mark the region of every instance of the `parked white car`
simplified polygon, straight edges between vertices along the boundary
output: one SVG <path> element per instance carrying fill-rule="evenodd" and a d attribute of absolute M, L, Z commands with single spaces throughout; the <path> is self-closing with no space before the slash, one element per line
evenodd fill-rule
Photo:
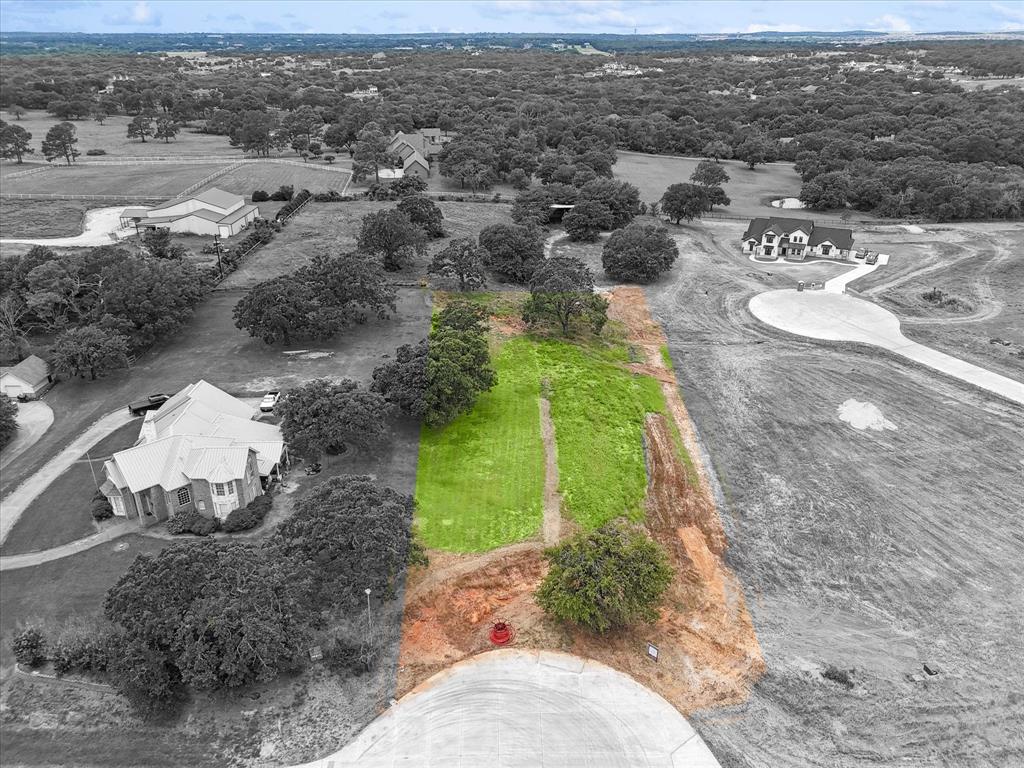
<path fill-rule="evenodd" d="M 264 396 L 259 407 L 261 412 L 272 412 L 281 396 L 281 392 L 278 390 L 269 390 Z"/>

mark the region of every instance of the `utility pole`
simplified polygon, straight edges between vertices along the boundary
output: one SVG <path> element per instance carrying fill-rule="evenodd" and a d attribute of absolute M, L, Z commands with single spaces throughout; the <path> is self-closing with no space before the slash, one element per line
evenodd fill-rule
<path fill-rule="evenodd" d="M 371 640 L 370 639 L 372 631 L 370 598 L 371 592 L 371 588 L 366 588 L 365 591 L 367 602 L 367 644 L 370 644 Z"/>

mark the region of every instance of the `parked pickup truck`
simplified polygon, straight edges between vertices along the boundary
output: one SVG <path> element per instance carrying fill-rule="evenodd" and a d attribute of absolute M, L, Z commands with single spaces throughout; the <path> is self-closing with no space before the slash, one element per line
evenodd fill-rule
<path fill-rule="evenodd" d="M 166 401 L 171 397 L 168 394 L 159 393 L 150 395 L 146 398 L 129 403 L 128 408 L 131 415 L 136 416 L 140 415 L 148 411 L 157 409 Z"/>
<path fill-rule="evenodd" d="M 273 411 L 281 396 L 281 392 L 278 390 L 271 390 L 266 393 L 261 402 L 259 407 L 262 412 L 271 412 Z"/>

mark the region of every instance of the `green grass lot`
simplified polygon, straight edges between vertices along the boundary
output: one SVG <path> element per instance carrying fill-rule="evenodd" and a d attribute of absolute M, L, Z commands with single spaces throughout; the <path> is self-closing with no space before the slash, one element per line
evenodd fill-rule
<path fill-rule="evenodd" d="M 90 209 L 108 204 L 85 201 L 1 199 L 0 204 L 0 237 L 6 238 L 33 237 L 66 237 L 81 234 L 85 212 Z"/>
<path fill-rule="evenodd" d="M 99 482 L 103 481 L 103 461 L 116 451 L 131 447 L 138 437 L 141 420 L 135 419 L 109 435 L 88 451 L 92 464 L 92 472 L 85 455 L 61 475 L 28 506 L 3 543 L 2 550 L 4 555 L 20 554 L 25 552 L 45 549 L 92 534 L 95 530 L 90 513 L 90 502 L 97 486 L 93 474 Z"/>
<path fill-rule="evenodd" d="M 194 132 L 195 126 L 183 128 L 175 138 L 169 142 L 149 140 L 145 143 L 127 138 L 127 126 L 133 117 L 120 115 L 109 117 L 102 125 L 90 119 L 71 121 L 76 128 L 76 135 L 79 139 L 77 147 L 85 160 L 85 152 L 90 149 L 105 149 L 108 156 L 121 157 L 208 156 L 244 156 L 241 150 L 230 146 L 228 137 Z M 26 157 L 26 161 L 42 161 L 41 144 L 48 130 L 61 120 L 42 110 L 30 110 L 19 122 L 5 111 L 0 117 L 6 121 L 22 127 L 32 134 L 31 144 L 36 153 Z"/>
<path fill-rule="evenodd" d="M 257 163 L 243 165 L 214 180 L 210 185 L 249 198 L 254 190 L 261 189 L 270 193 L 285 185 L 292 185 L 295 190 L 308 189 L 313 192 L 332 190 L 342 192 L 349 177 L 348 173 L 326 170 L 324 164 L 311 162 L 303 167 L 272 163 Z"/>
<path fill-rule="evenodd" d="M 799 196 L 801 182 L 791 163 L 774 163 L 757 166 L 755 170 L 749 170 L 743 162 L 728 160 L 721 163 L 731 179 L 723 186 L 731 201 L 731 206 L 715 208 L 716 211 L 745 216 L 802 216 L 804 211 L 772 208 L 769 203 L 773 199 Z M 675 183 L 685 183 L 701 159 L 656 155 L 619 151 L 617 161 L 613 168 L 615 178 L 638 186 L 641 200 L 648 202 L 659 200 L 668 186 Z"/>
<path fill-rule="evenodd" d="M 604 341 L 577 343 L 547 338 L 521 337 L 504 342 L 493 359 L 499 382 L 493 391 L 482 396 L 474 410 L 441 429 L 422 430 L 416 492 L 420 533 L 426 546 L 457 551 L 483 551 L 536 535 L 542 522 L 543 457 L 537 400 L 542 390 L 550 401 L 557 445 L 563 511 L 585 529 L 595 528 L 623 514 L 635 519 L 641 517 L 647 482 L 642 438 L 645 414 L 667 411 L 659 383 L 652 378 L 634 374 L 621 365 L 629 359 L 626 347 Z"/>
<path fill-rule="evenodd" d="M 641 518 L 647 483 L 643 444 L 643 427 L 646 413 L 667 411 L 659 382 L 651 377 L 635 374 L 620 366 L 627 358 L 626 348 L 618 346 L 577 345 L 554 340 L 534 341 L 541 375 L 550 401 L 558 451 L 559 476 L 565 511 L 585 529 L 593 529 L 623 514 L 635 519 Z"/>
<path fill-rule="evenodd" d="M 156 165 L 115 165 L 105 166 L 91 164 L 57 167 L 45 172 L 4 181 L 5 192 L 10 193 L 105 195 L 122 195 L 128 198 L 137 197 L 172 197 L 224 166 L 224 163 L 202 164 L 165 164 Z"/>
<path fill-rule="evenodd" d="M 535 348 L 529 342 L 517 339 L 504 344 L 492 360 L 498 376 L 498 386 L 480 397 L 474 409 L 443 428 L 422 430 L 416 483 L 417 521 L 420 534 L 426 546 L 463 552 L 487 550 L 531 537 L 538 531 L 542 520 L 542 500 L 544 476 L 544 454 L 540 431 L 539 397 L 540 381 Z"/>

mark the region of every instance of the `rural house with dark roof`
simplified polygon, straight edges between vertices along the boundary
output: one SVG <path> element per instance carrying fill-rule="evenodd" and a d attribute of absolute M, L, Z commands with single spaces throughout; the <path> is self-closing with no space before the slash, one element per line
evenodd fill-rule
<path fill-rule="evenodd" d="M 752 219 L 742 238 L 743 252 L 768 259 L 782 258 L 799 261 L 809 257 L 816 257 L 843 260 L 853 259 L 854 250 L 852 230 L 817 226 L 812 220 L 778 217 Z"/>

